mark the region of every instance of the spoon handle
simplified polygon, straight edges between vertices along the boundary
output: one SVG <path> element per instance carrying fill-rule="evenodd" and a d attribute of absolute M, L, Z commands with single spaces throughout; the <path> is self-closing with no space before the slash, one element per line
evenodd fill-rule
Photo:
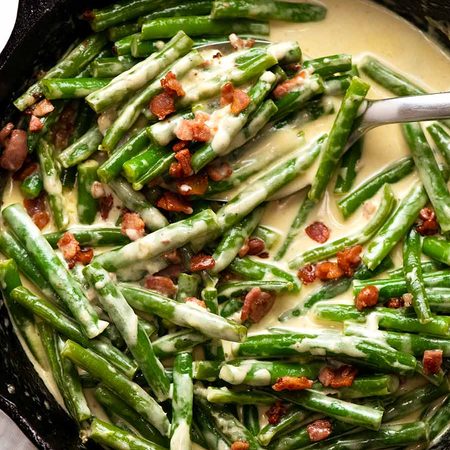
<path fill-rule="evenodd" d="M 393 98 L 373 101 L 369 103 L 362 119 L 362 126 L 365 128 L 371 128 L 383 124 L 420 121 L 437 119 L 450 118 L 450 92 L 413 96 Z"/>

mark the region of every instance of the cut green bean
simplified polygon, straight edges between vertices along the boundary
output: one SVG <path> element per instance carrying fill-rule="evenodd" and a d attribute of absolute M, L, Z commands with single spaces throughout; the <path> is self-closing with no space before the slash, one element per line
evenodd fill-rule
<path fill-rule="evenodd" d="M 174 356 L 181 352 L 190 351 L 197 345 L 207 342 L 210 338 L 197 331 L 187 329 L 168 334 L 159 338 L 152 342 L 152 344 L 155 354 L 159 358 L 165 358 Z"/>
<path fill-rule="evenodd" d="M 90 71 L 93 77 L 98 78 L 112 78 L 127 70 L 131 69 L 138 61 L 138 60 L 129 56 L 120 56 L 116 57 L 109 57 L 101 58 L 97 59 L 90 64 Z"/>
<path fill-rule="evenodd" d="M 359 162 L 361 158 L 363 146 L 363 139 L 359 139 L 344 155 L 342 158 L 335 185 L 334 192 L 339 194 L 343 194 L 349 192 L 353 185 L 356 178 L 357 173 L 356 169 Z"/>
<path fill-rule="evenodd" d="M 83 98 L 99 89 L 103 88 L 108 85 L 111 80 L 106 78 L 53 78 L 49 79 L 45 79 L 40 82 L 44 96 L 48 99 L 54 100 L 55 99 L 64 99 Z"/>
<path fill-rule="evenodd" d="M 67 168 L 75 166 L 87 159 L 97 151 L 102 139 L 102 135 L 99 130 L 97 125 L 94 125 L 78 139 L 58 155 L 58 160 L 64 168 Z"/>
<path fill-rule="evenodd" d="M 37 198 L 41 193 L 44 187 L 42 177 L 40 171 L 36 169 L 36 171 L 28 176 L 21 182 L 20 187 L 21 192 L 25 198 L 32 199 Z"/>
<path fill-rule="evenodd" d="M 116 246 L 125 244 L 129 242 L 128 238 L 122 234 L 120 228 L 114 228 L 98 227 L 92 226 L 94 227 L 70 228 L 64 231 L 44 234 L 44 236 L 48 242 L 53 248 L 57 248 L 57 243 L 64 233 L 67 231 L 74 235 L 75 239 L 83 246 L 93 247 L 110 246 Z M 0 244 L 1 246 L 1 239 Z"/>
<path fill-rule="evenodd" d="M 98 209 L 98 201 L 92 196 L 92 186 L 97 180 L 98 182 L 97 172 L 99 165 L 96 160 L 88 160 L 78 165 L 77 170 L 77 212 L 80 223 L 85 224 L 92 224 L 95 220 Z"/>
<path fill-rule="evenodd" d="M 438 123 L 434 123 L 426 128 L 428 132 L 432 138 L 437 148 L 440 152 L 446 162 L 447 166 L 450 166 L 450 136 L 446 130 Z"/>

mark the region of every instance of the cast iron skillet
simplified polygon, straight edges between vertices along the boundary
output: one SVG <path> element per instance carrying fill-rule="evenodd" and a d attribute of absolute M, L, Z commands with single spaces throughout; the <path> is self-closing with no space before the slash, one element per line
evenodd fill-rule
<path fill-rule="evenodd" d="M 15 112 L 11 102 L 24 88 L 36 69 L 50 67 L 75 37 L 88 32 L 88 27 L 76 18 L 84 8 L 104 4 L 109 0 L 20 0 L 18 18 L 13 34 L 0 58 L 0 124 L 14 118 Z M 5 307 L 0 304 L 0 408 L 8 414 L 39 449 L 58 450 L 99 449 L 95 444 L 82 444 L 78 437 L 78 427 L 54 400 L 34 370 L 16 337 L 12 329 Z M 406 18 L 422 29 L 429 30 L 429 23 L 434 24 L 433 33 L 444 45 L 450 48 L 450 36 L 445 34 L 447 22 L 450 22 L 450 2 L 446 0 L 380 0 L 378 1 Z M 445 450 L 450 448 L 450 433 L 432 450 Z M 5 178 L 5 174 L 0 174 L 0 181 Z M 405 52 L 409 44 L 405 41 Z"/>

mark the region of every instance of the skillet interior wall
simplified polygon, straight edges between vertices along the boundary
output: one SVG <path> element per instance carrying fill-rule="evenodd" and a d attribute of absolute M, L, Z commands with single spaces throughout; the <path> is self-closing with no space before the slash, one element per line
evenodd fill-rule
<path fill-rule="evenodd" d="M 16 28 L 0 59 L 0 111 L 1 123 L 14 118 L 15 112 L 10 106 L 16 92 L 21 91 L 37 69 L 51 66 L 65 48 L 78 36 L 88 33 L 88 27 L 73 19 L 87 6 L 91 7 L 108 3 L 107 1 L 69 0 L 21 0 Z M 15 335 L 9 322 L 6 310 L 3 305 L 0 309 L 0 337 L 1 347 L 0 370 L 0 407 L 11 416 L 30 439 L 41 449 L 63 449 L 67 450 L 88 448 L 79 442 L 77 426 L 66 415 L 48 392 L 34 370 Z M 446 0 L 385 0 L 376 2 L 381 3 L 425 30 L 430 30 L 430 17 L 434 24 L 439 23 L 439 28 L 432 26 L 432 35 L 436 37 L 445 45 L 450 48 L 450 3 Z M 450 435 L 433 449 L 444 450 L 450 448 Z M 88 444 L 90 449 L 100 448 L 94 444 Z M 4 174 L 0 174 L 0 182 L 6 178 Z"/>

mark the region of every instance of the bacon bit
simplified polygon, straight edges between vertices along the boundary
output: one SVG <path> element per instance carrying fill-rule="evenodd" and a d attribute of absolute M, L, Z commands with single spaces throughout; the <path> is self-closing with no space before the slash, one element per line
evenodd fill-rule
<path fill-rule="evenodd" d="M 99 200 L 99 206 L 100 214 L 103 220 L 107 220 L 107 219 L 112 208 L 114 202 L 112 194 L 111 194 L 103 196 Z"/>
<path fill-rule="evenodd" d="M 59 240 L 58 239 L 57 245 L 63 254 L 64 260 L 68 261 L 74 258 L 80 249 L 79 242 L 75 238 L 73 234 L 69 232 L 65 232 Z"/>
<path fill-rule="evenodd" d="M 275 300 L 275 295 L 271 293 L 263 291 L 258 287 L 254 287 L 247 293 L 244 299 L 244 303 L 241 312 L 241 321 L 244 322 L 248 320 L 254 323 L 257 323 L 269 312 L 273 305 Z"/>
<path fill-rule="evenodd" d="M 94 199 L 99 199 L 105 196 L 106 194 L 105 189 L 103 183 L 102 183 L 98 181 L 94 181 L 91 186 L 91 194 Z"/>
<path fill-rule="evenodd" d="M 274 425 L 278 424 L 283 416 L 287 413 L 287 409 L 279 399 L 275 404 L 274 404 L 267 410 L 265 414 L 268 419 L 269 424 Z"/>
<path fill-rule="evenodd" d="M 94 11 L 89 9 L 90 10 L 85 10 L 82 14 L 82 19 L 85 20 L 90 21 L 94 20 L 95 16 L 95 15 Z"/>
<path fill-rule="evenodd" d="M 170 297 L 176 294 L 177 289 L 174 283 L 169 277 L 161 276 L 150 275 L 145 278 L 145 287 L 151 290 L 157 291 L 163 295 Z"/>
<path fill-rule="evenodd" d="M 255 45 L 255 40 L 253 39 L 243 39 L 238 36 L 234 33 L 233 33 L 229 35 L 229 40 L 232 47 L 236 50 L 240 50 L 246 48 L 251 48 Z"/>
<path fill-rule="evenodd" d="M 47 99 L 43 99 L 28 109 L 26 112 L 27 113 L 33 116 L 40 117 L 46 116 L 48 114 L 52 112 L 55 108 L 51 102 Z"/>
<path fill-rule="evenodd" d="M 176 111 L 175 105 L 174 98 L 166 92 L 162 92 L 154 97 L 150 102 L 149 107 L 151 113 L 155 115 L 160 120 L 162 120 L 170 114 Z"/>
<path fill-rule="evenodd" d="M 394 309 L 398 309 L 404 307 L 404 302 L 403 298 L 391 298 L 383 305 L 386 307 Z"/>
<path fill-rule="evenodd" d="M 169 170 L 169 174 L 173 177 L 178 178 L 183 177 L 188 177 L 192 175 L 193 171 L 191 165 L 191 155 L 188 149 L 184 149 L 175 153 L 175 158 L 178 162 L 172 163 Z"/>
<path fill-rule="evenodd" d="M 76 256 L 76 260 L 82 264 L 85 265 L 89 264 L 92 260 L 94 256 L 94 252 L 92 248 L 81 248 L 78 252 Z"/>
<path fill-rule="evenodd" d="M 173 212 L 182 212 L 186 214 L 192 214 L 193 210 L 189 203 L 184 199 L 173 193 L 169 191 L 166 191 L 161 198 L 157 201 L 156 206 L 162 209 Z"/>
<path fill-rule="evenodd" d="M 308 378 L 303 376 L 299 377 L 291 376 L 285 376 L 277 379 L 276 383 L 272 387 L 272 389 L 278 392 L 283 390 L 296 391 L 302 390 L 309 389 L 313 386 L 313 380 L 308 379 Z"/>
<path fill-rule="evenodd" d="M 238 253 L 238 255 L 241 259 L 242 258 L 247 255 L 247 254 L 249 250 L 249 246 L 248 242 L 249 242 L 248 238 L 246 238 L 243 244 Z"/>
<path fill-rule="evenodd" d="M 172 146 L 172 150 L 175 152 L 177 152 L 184 149 L 188 147 L 188 141 L 183 141 L 181 140 Z"/>
<path fill-rule="evenodd" d="M 260 258 L 266 259 L 269 258 L 269 253 L 266 251 L 264 251 L 257 255 Z"/>
<path fill-rule="evenodd" d="M 172 264 L 167 267 L 154 274 L 154 275 L 158 276 L 167 277 L 171 278 L 172 280 L 176 280 L 179 276 L 183 269 L 182 265 L 180 264 Z"/>
<path fill-rule="evenodd" d="M 378 303 L 379 292 L 377 287 L 372 285 L 364 287 L 358 294 L 355 300 L 355 304 L 356 308 L 360 311 L 364 310 L 366 308 L 374 306 Z"/>
<path fill-rule="evenodd" d="M 231 105 L 231 112 L 236 115 L 245 109 L 250 103 L 250 98 L 246 92 L 240 89 L 236 89 L 231 82 L 227 82 L 222 86 L 221 91 L 220 105 L 223 107 L 229 104 Z"/>
<path fill-rule="evenodd" d="M 192 195 L 203 195 L 207 191 L 208 185 L 208 179 L 206 174 L 198 174 L 177 181 L 176 184 L 178 193 L 185 196 Z"/>
<path fill-rule="evenodd" d="M 246 441 L 242 441 L 241 440 L 233 442 L 230 448 L 232 450 L 249 450 L 250 446 L 250 444 Z"/>
<path fill-rule="evenodd" d="M 349 365 L 343 365 L 337 368 L 327 367 L 322 368 L 319 374 L 318 378 L 321 384 L 325 387 L 330 387 L 334 389 L 344 387 L 348 387 L 352 386 L 352 385 L 357 373 L 357 369 Z"/>
<path fill-rule="evenodd" d="M 241 258 L 247 255 L 260 255 L 264 253 L 265 247 L 265 242 L 261 239 L 256 237 L 252 237 L 252 238 L 246 240 L 240 250 L 238 254 Z"/>
<path fill-rule="evenodd" d="M 1 145 L 5 145 L 6 140 L 10 135 L 14 128 L 14 124 L 12 122 L 8 122 L 0 131 L 0 143 Z"/>
<path fill-rule="evenodd" d="M 206 303 L 202 300 L 199 299 L 195 297 L 188 297 L 183 300 L 187 303 L 193 303 L 201 307 L 206 309 Z"/>
<path fill-rule="evenodd" d="M 11 132 L 10 137 L 6 145 L 0 158 L 0 165 L 3 169 L 14 172 L 20 169 L 25 161 L 28 155 L 27 133 L 25 131 L 16 129 Z"/>
<path fill-rule="evenodd" d="M 28 130 L 32 133 L 34 133 L 38 132 L 42 130 L 44 126 L 43 122 L 36 116 L 32 115 L 30 119 L 29 124 Z"/>
<path fill-rule="evenodd" d="M 41 193 L 37 198 L 33 199 L 24 199 L 23 203 L 26 210 L 28 214 L 32 219 L 35 224 L 39 229 L 43 229 L 50 221 L 50 217 L 47 211 L 47 206 L 45 200 L 45 194 Z"/>
<path fill-rule="evenodd" d="M 121 233 L 126 236 L 133 241 L 138 239 L 145 235 L 145 224 L 140 215 L 134 212 L 126 212 L 123 216 L 121 226 Z"/>
<path fill-rule="evenodd" d="M 190 269 L 193 273 L 194 272 L 213 269 L 215 265 L 215 261 L 213 257 L 209 255 L 202 253 L 198 253 L 200 254 L 195 255 L 191 258 L 190 265 Z"/>
<path fill-rule="evenodd" d="M 164 259 L 173 264 L 181 264 L 181 257 L 178 251 L 178 249 L 174 249 L 169 252 L 164 253 L 163 255 Z"/>
<path fill-rule="evenodd" d="M 349 277 L 353 276 L 354 269 L 358 267 L 361 262 L 361 258 L 360 255 L 362 251 L 362 245 L 355 245 L 355 246 L 347 248 L 337 253 L 337 263 L 343 271 L 345 275 Z"/>
<path fill-rule="evenodd" d="M 216 182 L 221 181 L 228 178 L 232 175 L 233 171 L 231 167 L 227 162 L 222 162 L 218 161 L 212 163 L 208 165 L 206 169 L 208 175 L 211 180 Z"/>
<path fill-rule="evenodd" d="M 38 170 L 39 170 L 39 164 L 35 162 L 31 162 L 13 175 L 13 179 L 17 181 L 23 181 L 28 177 L 33 174 Z"/>
<path fill-rule="evenodd" d="M 305 231 L 308 236 L 313 240 L 319 243 L 324 243 L 329 239 L 330 233 L 329 228 L 324 224 L 322 222 L 316 221 L 311 224 L 305 228 Z"/>
<path fill-rule="evenodd" d="M 426 375 L 433 375 L 438 373 L 441 369 L 442 364 L 443 360 L 443 351 L 438 349 L 434 350 L 425 350 L 423 357 L 423 363 L 424 371 Z"/>
<path fill-rule="evenodd" d="M 202 114 L 196 113 L 195 119 L 189 120 L 182 120 L 176 128 L 175 133 L 178 139 L 184 141 L 207 142 L 211 139 L 212 134 L 210 128 L 206 124 L 207 118 L 205 118 L 206 114 Z"/>
<path fill-rule="evenodd" d="M 164 78 L 161 79 L 161 85 L 165 92 L 171 96 L 176 97 L 182 97 L 186 94 L 181 84 L 177 79 L 176 75 L 173 72 L 169 71 Z"/>
<path fill-rule="evenodd" d="M 305 284 L 309 284 L 314 282 L 316 278 L 316 266 L 311 264 L 309 264 L 299 269 L 297 275 L 300 280 Z"/>
<path fill-rule="evenodd" d="M 416 226 L 416 230 L 423 236 L 436 234 L 439 230 L 439 225 L 436 218 L 435 212 L 430 208 L 427 207 L 420 210 L 418 222 Z"/>
<path fill-rule="evenodd" d="M 307 70 L 302 70 L 293 77 L 279 84 L 273 91 L 273 96 L 277 99 L 282 97 L 294 89 L 295 87 L 303 85 L 307 76 Z"/>
<path fill-rule="evenodd" d="M 323 281 L 331 280 L 335 280 L 340 278 L 344 276 L 344 273 L 337 263 L 333 262 L 325 261 L 326 262 L 321 262 L 316 265 L 315 271 L 316 277 Z"/>
<path fill-rule="evenodd" d="M 306 429 L 309 437 L 312 442 L 316 442 L 321 441 L 327 438 L 331 435 L 332 431 L 332 425 L 330 421 L 325 419 L 319 419 L 307 425 Z"/>

